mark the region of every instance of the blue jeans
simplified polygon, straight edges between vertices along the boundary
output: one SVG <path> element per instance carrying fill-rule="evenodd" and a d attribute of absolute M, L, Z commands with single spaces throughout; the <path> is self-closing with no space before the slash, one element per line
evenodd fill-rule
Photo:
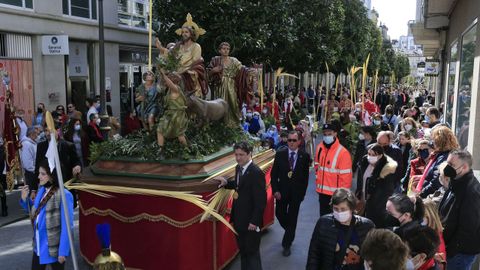
<path fill-rule="evenodd" d="M 458 254 L 454 256 L 447 258 L 447 269 L 450 270 L 470 270 L 475 260 L 477 255 L 463 254 Z"/>

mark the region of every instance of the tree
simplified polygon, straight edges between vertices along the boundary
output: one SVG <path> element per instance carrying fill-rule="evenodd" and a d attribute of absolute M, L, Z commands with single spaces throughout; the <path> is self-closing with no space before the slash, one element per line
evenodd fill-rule
<path fill-rule="evenodd" d="M 397 54 L 395 57 L 395 73 L 397 78 L 400 79 L 401 79 L 409 75 L 410 73 L 410 66 L 408 57 L 402 54 Z"/>

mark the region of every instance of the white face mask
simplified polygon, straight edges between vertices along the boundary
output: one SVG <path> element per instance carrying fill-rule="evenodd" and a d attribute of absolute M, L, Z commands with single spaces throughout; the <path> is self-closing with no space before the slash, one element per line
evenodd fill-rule
<path fill-rule="evenodd" d="M 413 127 L 412 125 L 408 124 L 407 124 L 404 126 L 406 131 L 410 131 Z"/>
<path fill-rule="evenodd" d="M 371 270 L 371 268 L 367 261 L 365 259 L 364 262 L 364 269 L 367 270 Z"/>
<path fill-rule="evenodd" d="M 359 140 L 365 140 L 365 137 L 361 132 L 358 136 Z"/>
<path fill-rule="evenodd" d="M 101 121 L 101 119 L 97 119 L 96 122 L 97 125 L 100 125 Z"/>
<path fill-rule="evenodd" d="M 338 112 L 339 108 L 338 110 L 338 107 L 334 107 L 333 111 L 336 112 Z"/>
<path fill-rule="evenodd" d="M 378 161 L 378 156 L 372 156 L 368 155 L 367 158 L 368 162 L 373 165 L 377 163 L 376 162 Z"/>
<path fill-rule="evenodd" d="M 349 211 L 339 212 L 338 212 L 334 210 L 333 213 L 334 218 L 339 222 L 342 223 L 344 223 L 351 219 L 352 215 L 352 212 L 348 210 Z"/>

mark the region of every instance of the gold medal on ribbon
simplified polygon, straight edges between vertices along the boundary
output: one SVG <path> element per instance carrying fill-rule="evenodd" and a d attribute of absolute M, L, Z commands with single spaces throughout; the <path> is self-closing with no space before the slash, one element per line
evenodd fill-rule
<path fill-rule="evenodd" d="M 291 172 L 290 170 L 287 175 L 289 179 L 290 178 L 291 178 L 293 174 L 292 170 Z"/>
<path fill-rule="evenodd" d="M 239 195 L 237 191 L 235 191 L 233 195 L 233 199 L 235 200 L 238 199 Z"/>

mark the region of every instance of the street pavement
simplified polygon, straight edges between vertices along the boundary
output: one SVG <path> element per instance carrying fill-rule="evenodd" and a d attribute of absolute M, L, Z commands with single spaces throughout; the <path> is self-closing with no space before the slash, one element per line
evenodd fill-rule
<path fill-rule="evenodd" d="M 281 241 L 284 231 L 277 221 L 263 234 L 261 245 L 261 254 L 263 266 L 265 270 L 273 269 L 280 270 L 300 269 L 305 267 L 311 235 L 319 215 L 319 211 L 318 198 L 315 191 L 313 173 L 310 175 L 310 181 L 306 197 L 301 206 L 298 220 L 297 233 L 291 249 L 292 253 L 290 257 L 283 257 L 282 252 Z M 27 218 L 27 214 L 21 209 L 18 203 L 21 191 L 17 190 L 7 195 L 9 208 L 9 217 L 0 217 L 0 269 L 5 270 L 21 270 L 30 269 L 32 253 L 32 238 L 33 234 L 30 222 Z M 79 250 L 78 223 L 78 208 L 75 213 L 75 221 L 74 226 L 76 250 Z M 239 256 L 225 269 L 232 270 L 240 269 L 240 257 Z M 79 269 L 84 270 L 92 269 L 82 258 L 78 258 Z M 72 261 L 69 257 L 65 269 L 73 269 Z"/>
<path fill-rule="evenodd" d="M 305 269 L 308 253 L 309 246 L 314 227 L 319 217 L 319 207 L 318 196 L 315 190 L 315 179 L 312 169 L 310 176 L 307 193 L 303 202 L 300 208 L 295 239 L 291 248 L 291 255 L 285 258 L 282 254 L 283 249 L 281 243 L 284 231 L 277 220 L 264 234 L 261 241 L 261 248 L 260 252 L 262 260 L 262 265 L 264 270 L 282 270 Z M 241 269 L 240 264 L 240 256 L 235 257 L 237 258 L 225 269 L 232 270 L 237 270 Z"/>
<path fill-rule="evenodd" d="M 283 256 L 281 242 L 284 231 L 279 224 L 277 220 L 263 234 L 261 244 L 261 257 L 264 270 L 281 270 L 302 269 L 305 267 L 308 254 L 308 250 L 311 237 L 315 224 L 319 217 L 319 211 L 318 196 L 315 191 L 315 178 L 312 170 L 310 174 L 310 179 L 306 197 L 301 205 L 299 214 L 295 240 L 291 248 L 291 254 L 288 258 Z M 9 217 L 0 217 L 0 270 L 21 270 L 30 269 L 32 253 L 32 240 L 33 234 L 31 225 L 26 213 L 19 205 L 20 191 L 16 190 L 7 194 L 9 213 Z M 79 251 L 78 222 L 78 207 L 75 212 L 74 220 L 75 248 Z M 231 270 L 235 270 L 240 269 L 240 257 L 238 256 L 224 269 Z M 93 269 L 80 256 L 77 260 L 80 270 L 86 270 Z M 73 269 L 72 259 L 68 257 L 65 269 Z"/>

